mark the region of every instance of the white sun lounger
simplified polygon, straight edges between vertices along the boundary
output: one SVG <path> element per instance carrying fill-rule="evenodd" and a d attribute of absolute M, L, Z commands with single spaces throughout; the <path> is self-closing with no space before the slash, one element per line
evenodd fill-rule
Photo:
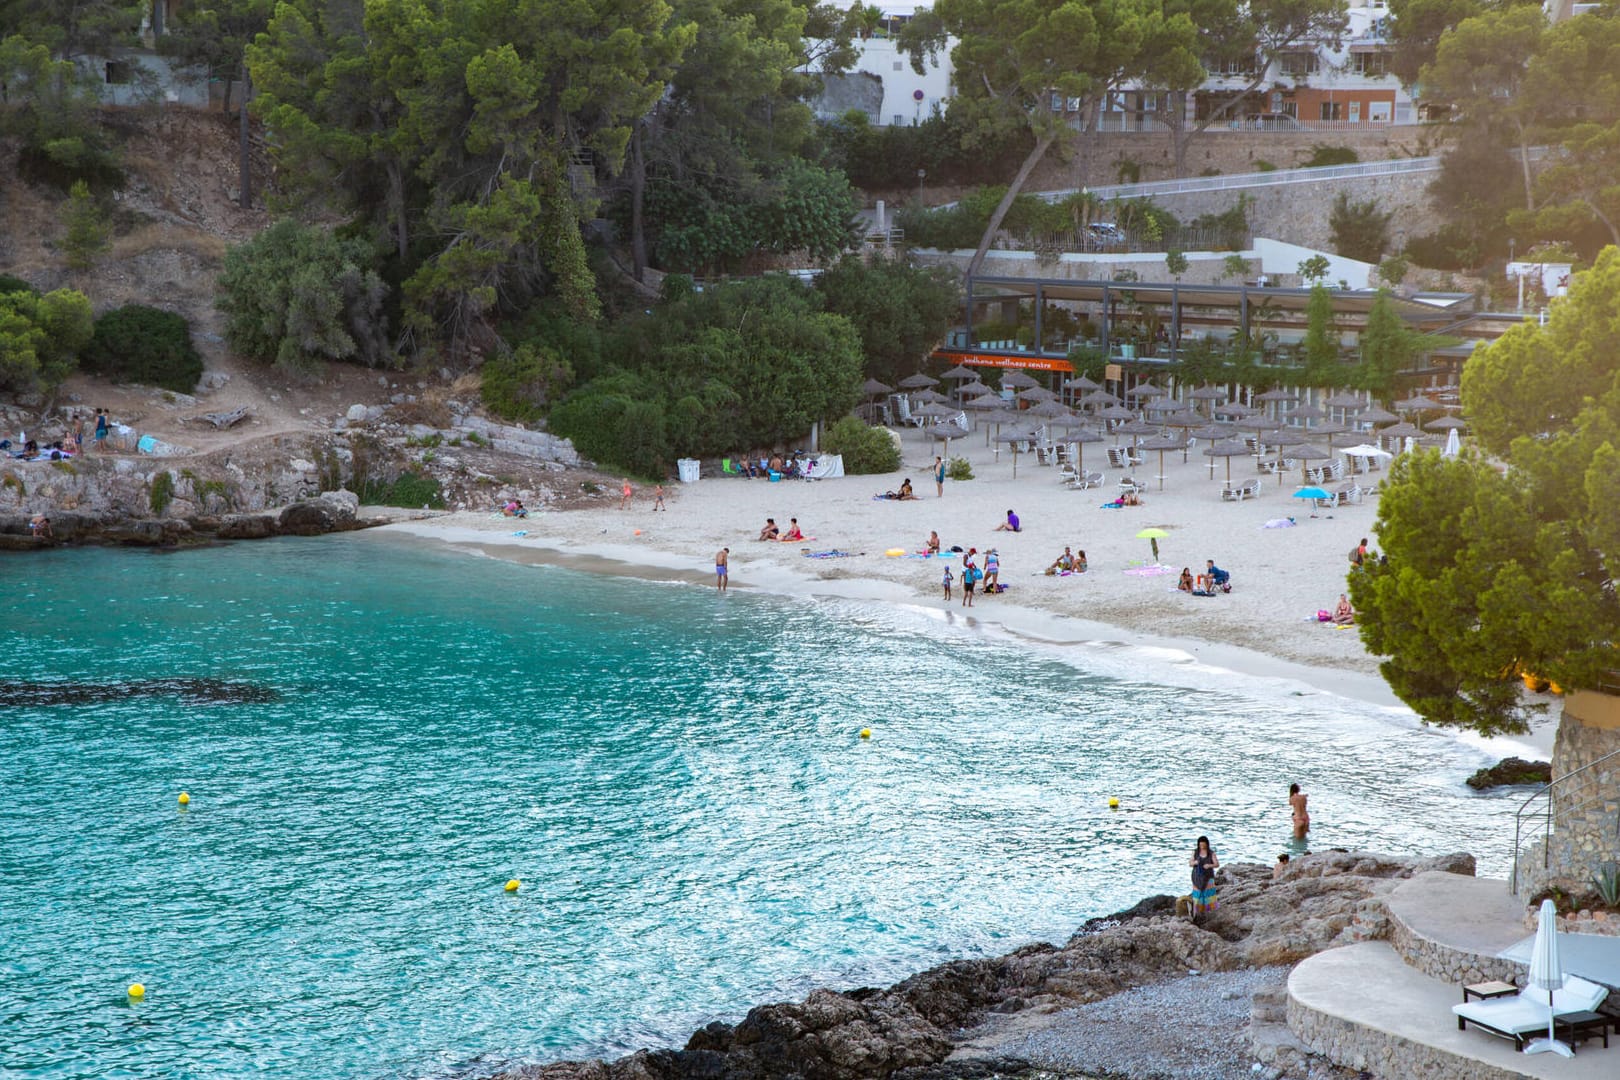
<path fill-rule="evenodd" d="M 1527 1037 L 1545 1034 L 1548 1029 L 1548 994 L 1544 991 L 1525 990 L 1514 996 L 1467 1002 L 1453 1006 L 1452 1011 L 1457 1016 L 1458 1030 L 1464 1030 L 1471 1023 L 1493 1034 L 1513 1039 L 1516 1048 L 1522 1050 Z M 1552 1007 L 1556 1015 L 1594 1011 L 1608 994 L 1607 988 L 1576 977 L 1567 977 L 1563 987 L 1552 992 Z"/>

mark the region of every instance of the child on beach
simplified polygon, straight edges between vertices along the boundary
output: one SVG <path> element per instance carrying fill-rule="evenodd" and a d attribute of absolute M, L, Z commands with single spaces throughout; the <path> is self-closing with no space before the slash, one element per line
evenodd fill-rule
<path fill-rule="evenodd" d="M 628 508 L 632 498 L 633 490 L 632 486 L 628 478 L 625 478 L 622 489 L 621 510 Z"/>
<path fill-rule="evenodd" d="M 655 502 L 652 509 L 655 511 L 666 510 L 664 503 L 664 487 L 660 484 L 655 487 Z"/>
<path fill-rule="evenodd" d="M 953 570 L 948 563 L 944 568 L 943 577 L 943 584 L 944 600 L 948 602 L 952 599 L 952 584 L 954 579 Z"/>

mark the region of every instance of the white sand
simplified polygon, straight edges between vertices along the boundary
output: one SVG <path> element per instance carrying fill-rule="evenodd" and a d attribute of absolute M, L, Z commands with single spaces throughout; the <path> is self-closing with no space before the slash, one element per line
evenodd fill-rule
<path fill-rule="evenodd" d="M 1357 504 L 1326 511 L 1290 495 L 1302 485 L 1299 472 L 1263 478 L 1263 495 L 1240 503 L 1221 501 L 1227 463 L 1218 461 L 1213 475 L 1196 447 L 1185 464 L 1180 453 L 1165 454 L 1162 492 L 1158 453 L 1147 453 L 1135 476 L 1150 485 L 1141 507 L 1100 508 L 1117 494 L 1121 470 L 1107 468 L 1106 442 L 1086 446 L 1085 464 L 1108 478 L 1102 489 L 1071 491 L 1061 484 L 1058 469 L 1020 454 L 1014 479 L 1011 454 L 989 450 L 981 433 L 951 444 L 952 454 L 970 458 L 975 479 L 946 483 L 943 498 L 936 497 L 931 462 L 939 445 L 914 432 L 905 434 L 902 473 L 809 482 L 717 478 L 666 486 L 668 511 L 653 512 L 651 488 L 638 487 L 630 509 L 620 510 L 618 490 L 602 492 L 599 508 L 535 514 L 523 522 L 467 512 L 388 528 L 478 546 L 489 554 L 528 561 L 618 561 L 620 571 L 713 585 L 714 552 L 729 546 L 732 588 L 823 594 L 920 605 L 1053 641 L 1107 639 L 1177 650 L 1191 659 L 1241 673 L 1294 678 L 1321 689 L 1387 705 L 1397 704 L 1355 630 L 1317 623 L 1317 609 L 1331 609 L 1345 586 L 1349 550 L 1364 536 L 1377 550 L 1375 494 Z M 998 549 L 1007 592 L 961 607 L 959 582 L 949 606 L 941 597 L 942 560 L 887 557 L 886 549 L 922 550 L 932 529 L 946 546 L 969 547 Z M 1199 572 L 1209 558 L 1232 575 L 1232 592 L 1207 599 L 1175 591 L 1181 567 Z M 1087 552 L 1090 570 L 1081 576 L 1047 577 L 1042 572 L 1067 546 Z M 1149 527 L 1165 529 L 1159 560 L 1175 572 L 1143 577 L 1125 571 L 1152 561 L 1149 542 L 1135 534 Z M 1499 740 L 1489 749 L 1502 753 L 1549 753 L 1552 722 L 1527 739 Z M 769 544 L 755 539 L 767 516 L 784 528 L 796 516 L 809 541 Z M 873 501 L 909 475 L 920 501 Z M 1257 476 L 1252 457 L 1231 458 L 1233 481 Z M 994 532 L 1010 507 L 1021 517 L 1022 533 Z M 851 558 L 809 559 L 803 550 L 856 552 Z M 1265 522 L 1291 516 L 1296 527 L 1267 529 Z M 960 555 L 949 559 L 960 580 Z"/>

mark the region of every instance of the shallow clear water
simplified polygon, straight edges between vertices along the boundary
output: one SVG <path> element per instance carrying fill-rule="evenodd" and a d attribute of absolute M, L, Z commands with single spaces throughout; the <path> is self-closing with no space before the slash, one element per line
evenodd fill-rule
<path fill-rule="evenodd" d="M 748 595 L 510 565 L 370 535 L 266 542 L 184 553 L 71 551 L 0 563 L 0 679 L 105 684 L 155 678 L 221 678 L 274 688 L 274 703 L 193 704 L 171 695 L 91 703 L 0 707 L 0 1074 L 36 1077 L 313 1078 L 431 1077 L 682 1040 L 697 1025 L 820 986 L 880 985 L 949 958 L 999 953 L 1032 939 L 1062 940 L 1082 921 L 1157 891 L 1184 891 L 1190 840 L 1207 832 L 1224 859 L 1272 860 L 1289 842 L 1286 783 L 1297 779 L 1312 796 L 1313 844 L 1407 852 L 1476 851 L 1483 872 L 1503 870 L 1509 798 L 1473 795 L 1460 785 L 1480 755 L 1378 708 L 1097 644 L 1057 648 L 951 625 L 926 612 Z M 135 980 L 149 988 L 136 1006 L 123 993 Z"/>

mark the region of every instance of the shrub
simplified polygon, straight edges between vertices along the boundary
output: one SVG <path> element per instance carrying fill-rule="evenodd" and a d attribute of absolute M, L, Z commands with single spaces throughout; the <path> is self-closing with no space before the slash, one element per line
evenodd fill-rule
<path fill-rule="evenodd" d="M 0 273 L 0 294 L 19 292 L 37 296 L 37 290 L 26 281 L 8 274 Z"/>
<path fill-rule="evenodd" d="M 154 515 L 161 516 L 172 500 L 174 495 L 174 483 L 172 475 L 166 471 L 161 471 L 154 476 L 151 482 L 149 494 L 149 504 Z"/>
<path fill-rule="evenodd" d="M 1331 146 L 1318 144 L 1312 147 L 1312 156 L 1304 162 L 1302 167 L 1318 167 L 1351 164 L 1359 162 L 1358 153 L 1352 148 L 1345 146 Z"/>
<path fill-rule="evenodd" d="M 235 350 L 293 372 L 310 373 L 330 359 L 376 366 L 393 363 L 383 311 L 388 289 L 372 265 L 372 253 L 364 241 L 340 239 L 328 230 L 284 219 L 227 253 L 217 306 L 227 315 L 226 338 Z"/>
<path fill-rule="evenodd" d="M 855 417 L 845 417 L 829 424 L 821 440 L 822 445 L 828 452 L 842 455 L 846 473 L 853 475 L 889 473 L 898 470 L 901 464 L 899 449 L 886 429 L 870 426 Z"/>
<path fill-rule="evenodd" d="M 187 320 L 179 315 L 136 303 L 109 312 L 96 321 L 94 335 L 82 358 L 86 370 L 113 378 L 161 387 L 175 392 L 188 393 L 196 387 L 204 368 L 203 360 L 194 345 Z"/>
<path fill-rule="evenodd" d="M 964 457 L 956 456 L 951 458 L 947 464 L 947 477 L 954 481 L 962 481 L 974 479 L 974 475 L 969 461 Z"/>
<path fill-rule="evenodd" d="M 491 413 L 511 421 L 532 421 L 544 415 L 547 405 L 569 387 L 574 379 L 570 364 L 550 348 L 525 344 L 504 355 L 491 358 L 482 368 L 481 398 Z"/>
<path fill-rule="evenodd" d="M 390 483 L 371 481 L 366 482 L 357 493 L 363 503 L 386 506 L 443 508 L 445 504 L 440 482 L 435 478 L 407 471 Z"/>
<path fill-rule="evenodd" d="M 1394 211 L 1381 211 L 1376 200 L 1352 202 L 1346 191 L 1340 191 L 1331 209 L 1329 221 L 1335 250 L 1339 255 L 1369 263 L 1376 263 L 1389 246 L 1389 228 Z"/>

